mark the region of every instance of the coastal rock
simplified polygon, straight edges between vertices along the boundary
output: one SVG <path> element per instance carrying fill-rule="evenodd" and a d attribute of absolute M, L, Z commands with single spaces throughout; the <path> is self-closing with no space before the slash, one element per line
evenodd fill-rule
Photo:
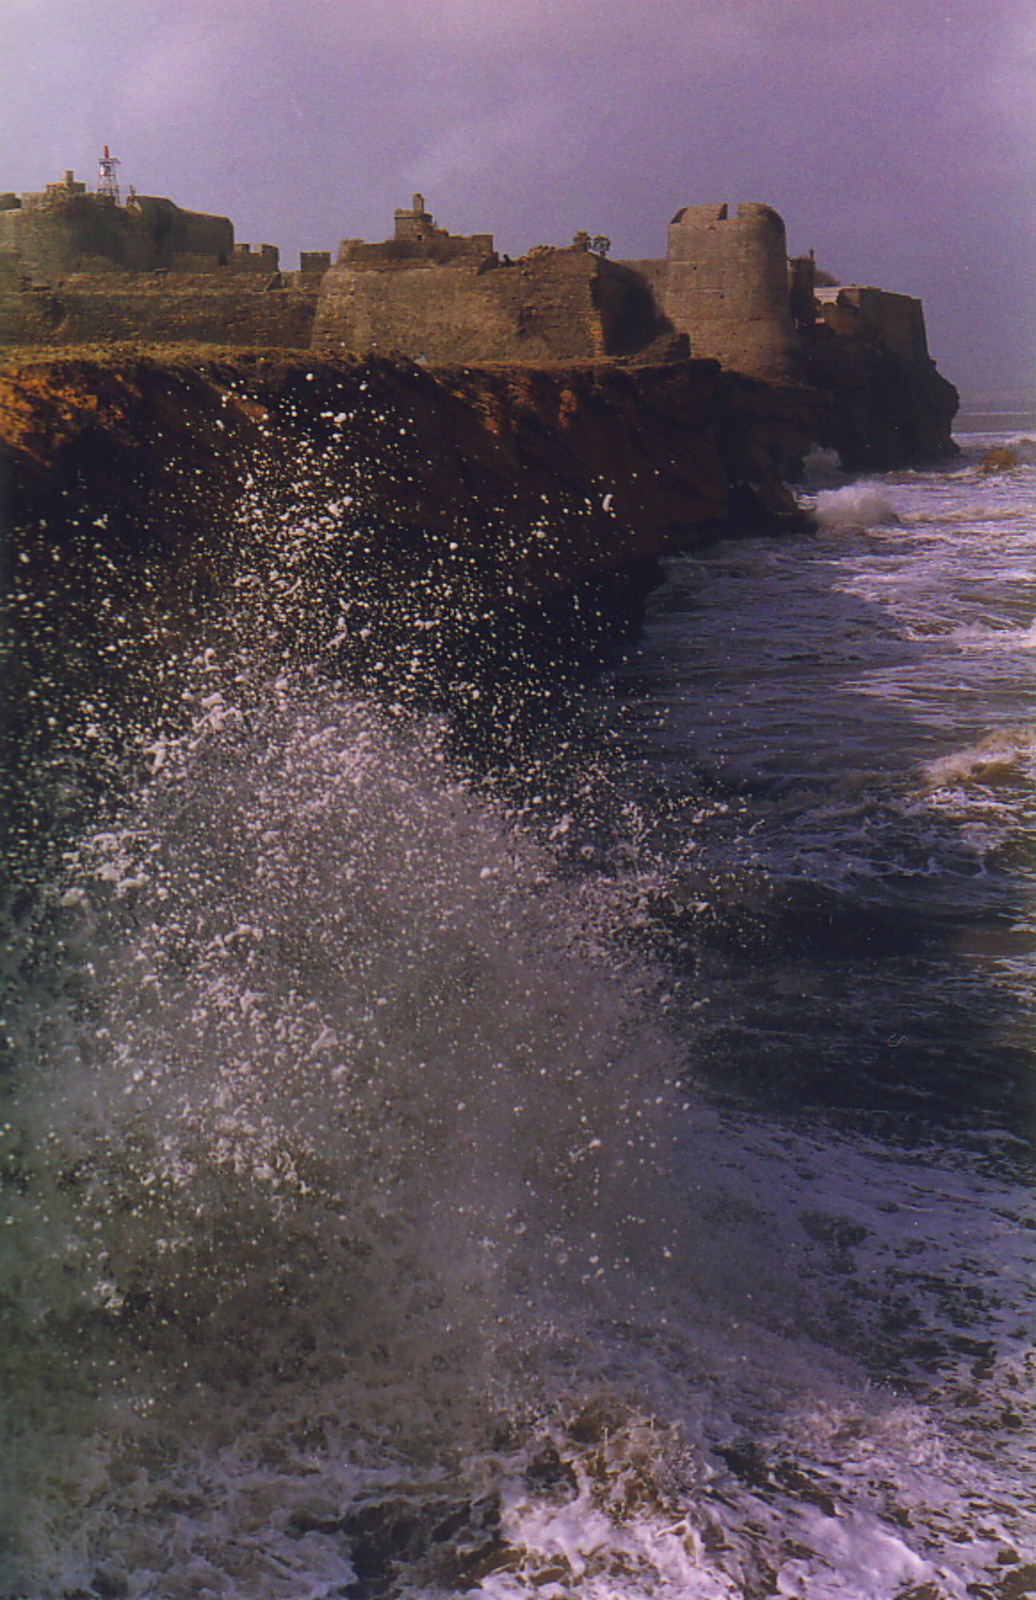
<path fill-rule="evenodd" d="M 655 366 L 616 362 L 430 369 L 410 360 L 278 350 L 153 350 L 118 348 L 11 354 L 0 371 L 0 431 L 6 497 L 8 592 L 7 732 L 13 738 L 44 714 L 59 725 L 63 699 L 98 679 L 119 690 L 172 642 L 188 640 L 249 599 L 252 629 L 268 651 L 326 664 L 370 688 L 458 700 L 463 684 L 491 718 L 502 695 L 525 695 L 550 668 L 580 671 L 599 663 L 638 626 L 661 559 L 734 534 L 794 531 L 810 525 L 786 487 L 812 443 L 838 448 L 846 462 L 939 442 L 938 428 L 882 436 L 869 398 L 859 418 L 817 388 L 726 372 L 716 360 L 671 360 Z"/>
<path fill-rule="evenodd" d="M 982 457 L 978 465 L 979 472 L 990 473 L 1015 469 L 1021 464 L 1019 455 L 1009 447 L 999 446 L 990 449 Z"/>
<path fill-rule="evenodd" d="M 157 548 L 200 557 L 213 539 L 225 542 L 246 486 L 260 477 L 269 496 L 341 503 L 344 523 L 379 529 L 378 546 L 452 542 L 530 602 L 596 572 L 692 545 L 728 527 L 729 479 L 713 435 L 718 373 L 713 363 L 684 362 L 655 369 L 588 364 L 549 368 L 446 368 L 433 373 L 410 361 L 274 351 L 158 356 L 118 351 L 11 357 L 0 374 L 0 436 L 6 460 L 8 519 L 15 523 L 47 518 L 55 541 L 84 518 L 140 553 Z"/>
<path fill-rule="evenodd" d="M 932 361 L 910 361 L 881 341 L 842 337 L 826 326 L 818 326 L 804 342 L 803 375 L 812 393 L 819 421 L 816 443 L 836 450 L 849 471 L 879 471 L 952 457 L 958 453 L 951 431 L 960 400 L 956 388 L 938 372 Z"/>
<path fill-rule="evenodd" d="M 714 438 L 718 367 L 694 362 L 634 370 L 613 364 L 429 371 L 410 361 L 279 352 L 226 352 L 168 358 L 131 351 L 13 357 L 0 374 L 0 432 L 5 456 L 8 584 L 7 735 L 16 740 L 45 716 L 60 725 L 65 701 L 100 683 L 110 695 L 151 674 L 155 659 L 249 605 L 252 634 L 273 654 L 322 663 L 372 688 L 433 698 L 448 687 L 451 706 L 467 692 L 492 714 L 495 698 L 544 677 L 547 664 L 577 671 L 598 661 L 638 624 L 661 557 L 732 530 L 729 479 Z"/>

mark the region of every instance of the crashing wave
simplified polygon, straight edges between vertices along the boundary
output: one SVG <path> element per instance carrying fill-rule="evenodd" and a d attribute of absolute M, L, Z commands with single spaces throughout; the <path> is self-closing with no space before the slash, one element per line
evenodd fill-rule
<path fill-rule="evenodd" d="M 822 526 L 834 528 L 866 528 L 899 523 L 900 519 L 889 499 L 875 488 L 865 484 L 851 484 L 840 488 L 821 490 L 816 495 L 815 517 Z"/>

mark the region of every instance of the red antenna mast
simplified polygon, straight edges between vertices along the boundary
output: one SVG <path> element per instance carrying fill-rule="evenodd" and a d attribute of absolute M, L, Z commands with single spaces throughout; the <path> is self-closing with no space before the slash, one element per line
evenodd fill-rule
<path fill-rule="evenodd" d="M 99 162 L 98 195 L 110 200 L 115 204 L 119 204 L 120 194 L 115 169 L 120 163 L 118 159 L 110 155 L 109 148 L 106 144 Z"/>

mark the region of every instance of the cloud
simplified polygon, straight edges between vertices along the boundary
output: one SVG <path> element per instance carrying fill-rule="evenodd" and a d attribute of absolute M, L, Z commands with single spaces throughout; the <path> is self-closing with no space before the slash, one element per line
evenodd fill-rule
<path fill-rule="evenodd" d="M 127 54 L 126 70 L 120 84 L 122 105 L 129 116 L 172 122 L 197 109 L 215 104 L 230 87 L 229 79 L 241 69 L 240 37 L 229 23 L 196 15 L 169 20 Z"/>
<path fill-rule="evenodd" d="M 447 191 L 482 177 L 502 167 L 512 168 L 515 162 L 523 159 L 533 166 L 563 133 L 556 107 L 541 102 L 522 106 L 508 107 L 490 115 L 468 119 L 454 124 L 437 136 L 407 168 L 404 175 L 408 184 L 427 191 Z"/>

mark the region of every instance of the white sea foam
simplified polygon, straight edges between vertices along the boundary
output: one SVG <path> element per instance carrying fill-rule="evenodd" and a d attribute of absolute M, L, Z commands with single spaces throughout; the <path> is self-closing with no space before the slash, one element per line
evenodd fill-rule
<path fill-rule="evenodd" d="M 1014 627 L 1000 625 L 992 626 L 980 623 L 971 623 L 953 629 L 949 635 L 950 640 L 967 648 L 990 650 L 1036 650 L 1036 623 L 1030 623 L 1026 626 Z"/>
<path fill-rule="evenodd" d="M 1036 728 L 1029 724 L 998 729 L 973 744 L 928 763 L 925 769 L 927 781 L 937 787 L 974 780 L 987 784 L 1009 775 L 1016 780 L 1020 771 L 1028 771 L 1036 761 Z"/>
<path fill-rule="evenodd" d="M 816 495 L 815 516 L 822 525 L 833 528 L 852 527 L 867 528 L 885 524 L 895 524 L 900 520 L 892 503 L 886 494 L 876 487 L 866 483 L 854 483 L 840 488 L 822 489 Z"/>
<path fill-rule="evenodd" d="M 1026 434 L 1019 434 L 1009 437 L 1006 441 L 1006 448 L 1012 451 L 1024 465 L 1036 465 L 1036 438 Z"/>

